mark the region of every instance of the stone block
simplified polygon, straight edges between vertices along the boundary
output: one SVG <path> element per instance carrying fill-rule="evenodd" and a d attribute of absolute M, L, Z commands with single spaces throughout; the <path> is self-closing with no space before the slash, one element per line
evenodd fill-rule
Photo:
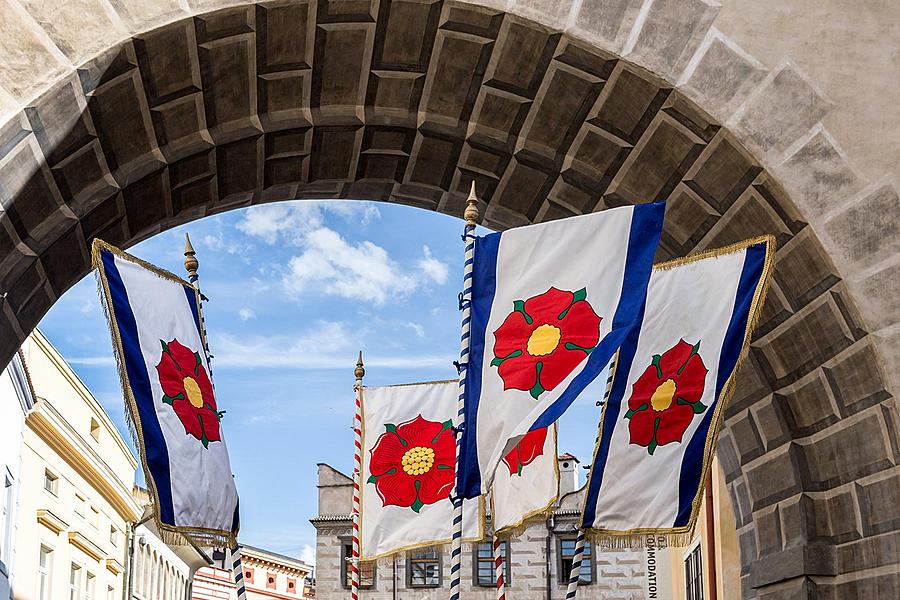
<path fill-rule="evenodd" d="M 862 515 L 864 529 L 867 535 L 879 534 L 900 529 L 900 468 L 895 467 L 861 480 L 856 483 Z"/>
<path fill-rule="evenodd" d="M 795 455 L 797 450 L 794 444 L 790 444 L 769 453 L 750 464 L 746 465 L 744 470 L 749 494 L 752 501 L 753 512 L 787 498 L 801 491 L 802 484 Z"/>
<path fill-rule="evenodd" d="M 677 81 L 708 31 L 713 21 L 721 8 L 721 4 L 713 0 L 655 0 L 638 24 L 640 30 L 636 37 L 632 33 L 633 45 L 624 48 L 624 56 L 670 81 Z"/>
<path fill-rule="evenodd" d="M 643 4 L 645 0 L 583 0 L 573 23 L 573 30 L 578 34 L 597 42 L 599 46 L 606 48 L 612 52 L 619 52 L 623 49 L 630 34 Z"/>
<path fill-rule="evenodd" d="M 713 27 L 698 49 L 679 86 L 688 96 L 696 100 L 710 113 L 722 121 L 727 120 L 752 91 L 765 77 L 768 69 Z"/>
<path fill-rule="evenodd" d="M 874 271 L 852 272 L 847 274 L 847 285 L 854 292 L 853 296 L 856 304 L 869 331 L 879 330 L 896 325 L 900 319 L 900 254 L 891 257 L 887 262 L 876 266 Z"/>
<path fill-rule="evenodd" d="M 888 398 L 890 394 L 887 390 L 882 373 L 879 368 L 880 360 L 873 342 L 870 338 L 864 338 L 825 364 L 823 370 L 837 400 L 846 414 L 852 414 Z"/>
<path fill-rule="evenodd" d="M 777 251 L 774 276 L 795 309 L 800 309 L 840 280 L 826 252 L 810 227 L 806 227 Z"/>
<path fill-rule="evenodd" d="M 156 0 L 149 2 L 142 0 L 108 0 L 122 20 L 129 32 L 147 31 L 186 13 L 183 3 L 178 0 Z"/>
<path fill-rule="evenodd" d="M 791 439 L 791 433 L 786 423 L 781 406 L 774 401 L 774 397 L 770 397 L 753 405 L 750 409 L 758 431 L 766 449 L 771 450 Z"/>
<path fill-rule="evenodd" d="M 860 520 L 860 514 L 856 499 L 855 490 L 850 485 L 838 490 L 833 490 L 824 495 L 813 500 L 814 541 L 824 541 L 829 543 L 838 544 L 861 538 L 862 534 L 862 526 Z"/>
<path fill-rule="evenodd" d="M 755 423 L 750 414 L 749 409 L 740 414 L 729 419 L 728 424 L 729 430 L 733 438 L 742 464 L 745 464 L 761 455 L 764 451 L 763 444 Z"/>
<path fill-rule="evenodd" d="M 833 243 L 828 247 L 840 259 L 839 266 L 847 272 L 855 272 L 875 265 L 884 260 L 896 257 L 900 251 L 900 197 L 895 186 L 888 183 L 881 183 L 865 191 L 847 208 L 831 217 L 823 226 L 827 239 Z"/>
<path fill-rule="evenodd" d="M 791 548 L 805 545 L 809 541 L 815 538 L 815 528 L 813 500 L 807 494 L 801 494 L 779 503 L 780 526 L 784 548 Z"/>
<path fill-rule="evenodd" d="M 861 183 L 859 178 L 836 143 L 824 128 L 817 126 L 807 140 L 781 164 L 774 168 L 782 183 L 802 212 L 815 222 L 820 222 L 828 215 L 846 206 L 847 201 L 859 191 Z"/>
<path fill-rule="evenodd" d="M 572 7 L 575 2 L 574 0 L 556 0 L 553 2 L 547 2 L 547 0 L 512 0 L 510 8 L 511 11 L 536 21 L 542 24 L 555 29 L 564 29 L 569 18 Z"/>
<path fill-rule="evenodd" d="M 788 64 L 781 67 L 769 75 L 756 93 L 747 100 L 729 121 L 739 135 L 770 157 L 779 156 L 824 117 L 832 107 L 832 103 L 802 74 L 793 66 Z"/>
<path fill-rule="evenodd" d="M 842 600 L 854 600 L 885 599 L 896 598 L 900 589 L 900 574 L 895 569 L 894 572 L 879 573 L 857 579 L 851 579 L 835 584 L 834 598 Z"/>
<path fill-rule="evenodd" d="M 51 41 L 44 30 L 40 28 L 18 4 L 13 5 L 9 2 L 4 2 L 0 15 L 0 55 L 4 56 L 0 69 L 0 85 L 16 100 L 28 98 L 64 73 L 71 65 L 63 53 Z"/>
<path fill-rule="evenodd" d="M 813 576 L 833 576 L 838 574 L 837 556 L 834 546 L 822 544 L 807 544 L 802 546 L 792 547 L 785 550 L 762 557 L 751 564 L 750 573 L 752 586 L 758 588 L 797 578 Z"/>
<path fill-rule="evenodd" d="M 814 301 L 767 335 L 752 343 L 762 351 L 762 365 L 766 370 L 767 377 L 771 377 L 776 385 L 785 385 L 809 372 L 824 359 L 831 358 L 853 343 L 853 335 L 839 306 L 830 295 L 824 295 Z"/>
<path fill-rule="evenodd" d="M 785 423 L 794 437 L 804 437 L 821 430 L 837 421 L 840 417 L 840 412 L 832 391 L 822 370 L 816 370 L 808 376 L 794 384 L 777 392 L 774 397 L 774 402 L 780 406 L 785 418 Z"/>
<path fill-rule="evenodd" d="M 20 4 L 45 31 L 57 46 L 73 64 L 78 64 L 122 38 L 126 33 L 121 21 L 112 17 L 104 5 L 93 0 L 69 0 L 64 3 L 52 3 L 39 0 L 20 0 Z"/>
<path fill-rule="evenodd" d="M 754 525 L 756 530 L 758 550 L 761 556 L 781 551 L 783 547 L 781 528 L 781 524 L 778 507 L 777 505 L 759 512 L 754 515 Z"/>
<path fill-rule="evenodd" d="M 818 434 L 811 440 L 800 445 L 801 455 L 807 468 L 805 475 L 809 480 L 807 489 L 824 490 L 885 469 L 893 465 L 893 452 L 888 436 L 887 426 L 880 409 L 877 405 L 853 417 L 844 419 Z"/>
<path fill-rule="evenodd" d="M 883 534 L 865 538 L 839 546 L 837 550 L 841 571 L 846 572 L 858 571 L 897 564 L 897 558 L 900 554 L 900 531 L 892 531 Z"/>

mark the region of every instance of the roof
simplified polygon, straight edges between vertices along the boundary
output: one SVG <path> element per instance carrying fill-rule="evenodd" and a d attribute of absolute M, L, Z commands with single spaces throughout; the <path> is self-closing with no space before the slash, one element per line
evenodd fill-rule
<path fill-rule="evenodd" d="M 573 455 L 569 453 L 564 453 L 560 455 L 559 454 L 558 460 L 571 460 L 577 463 L 581 462 Z"/>
<path fill-rule="evenodd" d="M 286 567 L 312 572 L 313 565 L 309 565 L 298 558 L 289 556 L 279 553 L 245 544 L 240 544 L 242 554 L 247 554 L 249 558 L 254 555 L 263 560 L 268 560 L 272 562 L 282 563 Z"/>

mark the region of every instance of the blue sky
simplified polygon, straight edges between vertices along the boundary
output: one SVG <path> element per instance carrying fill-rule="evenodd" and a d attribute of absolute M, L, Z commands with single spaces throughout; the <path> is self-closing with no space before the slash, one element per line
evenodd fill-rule
<path fill-rule="evenodd" d="M 389 204 L 348 201 L 301 201 L 253 207 L 211 217 L 159 234 L 130 249 L 135 255 L 182 275 L 184 232 L 189 231 L 200 262 L 201 288 L 211 300 L 204 308 L 219 406 L 228 411 L 223 421 L 241 500 L 242 518 L 241 541 L 313 561 L 316 533 L 307 520 L 317 514 L 316 465 L 323 461 L 349 474 L 352 469 L 353 370 L 359 348 L 364 352 L 367 386 L 454 378 L 459 339 L 457 296 L 462 274 L 462 221 L 439 213 Z M 101 402 L 127 440 L 123 404 L 112 355 L 110 340 L 92 276 L 87 277 L 66 293 L 39 325 Z M 590 459 L 599 411 L 594 404 L 601 392 L 599 381 L 564 415 L 560 428 L 560 452 L 572 452 L 585 463 Z"/>

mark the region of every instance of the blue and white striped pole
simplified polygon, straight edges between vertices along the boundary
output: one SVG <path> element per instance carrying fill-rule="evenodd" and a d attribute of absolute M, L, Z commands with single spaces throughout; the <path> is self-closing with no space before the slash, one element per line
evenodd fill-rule
<path fill-rule="evenodd" d="M 573 600 L 576 598 L 581 572 L 581 568 L 584 558 L 584 551 L 586 544 L 584 530 L 579 528 L 577 536 L 572 565 L 570 571 L 566 596 L 566 600 Z M 616 366 L 617 354 L 610 362 L 607 382 L 602 404 L 605 404 L 611 392 L 612 383 Z M 595 447 L 599 439 L 599 426 L 598 428 L 598 436 L 595 442 Z"/>
<path fill-rule="evenodd" d="M 566 600 L 573 600 L 576 598 L 581 572 L 581 568 L 584 556 L 585 540 L 585 535 L 583 530 L 579 529 L 576 540 L 576 544 L 570 572 L 566 596 Z"/>
<path fill-rule="evenodd" d="M 202 302 L 206 299 L 200 290 L 198 270 L 200 265 L 190 241 L 189 235 L 186 231 L 185 236 L 184 266 L 188 274 L 189 282 L 195 287 L 200 298 L 200 305 L 198 305 L 198 314 L 211 383 L 213 381 L 211 361 L 213 357 L 210 352 L 202 308 Z M 236 587 L 238 600 L 246 600 L 246 593 L 243 570 L 239 546 L 235 545 L 235 547 L 230 549 L 233 575 Z"/>
<path fill-rule="evenodd" d="M 464 233 L 465 253 L 463 289 L 460 296 L 461 324 L 461 343 L 459 365 L 459 379 L 458 412 L 456 438 L 456 472 L 458 476 L 460 467 L 462 432 L 465 422 L 465 382 L 469 353 L 471 322 L 471 306 L 475 239 L 474 233 L 478 217 L 477 198 L 473 180 L 464 215 L 465 223 Z M 463 525 L 463 501 L 455 488 L 453 495 L 454 506 L 450 570 L 450 600 L 460 600 L 461 580 L 461 561 Z"/>

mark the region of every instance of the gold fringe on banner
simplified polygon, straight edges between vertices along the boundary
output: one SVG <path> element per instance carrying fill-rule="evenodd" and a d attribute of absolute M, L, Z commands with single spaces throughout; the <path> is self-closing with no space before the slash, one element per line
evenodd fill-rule
<path fill-rule="evenodd" d="M 159 497 L 155 482 L 149 469 L 146 454 L 146 448 L 140 416 L 125 366 L 124 349 L 117 324 L 107 278 L 101 256 L 101 251 L 107 251 L 120 258 L 138 265 L 162 278 L 184 286 L 194 292 L 198 308 L 200 304 L 199 294 L 194 286 L 177 276 L 125 252 L 99 239 L 95 239 L 92 245 L 92 266 L 95 270 L 98 291 L 112 342 L 117 369 L 126 405 L 125 418 L 130 435 L 140 455 L 142 468 L 149 492 L 154 521 L 164 542 L 170 545 L 184 545 L 185 537 L 201 546 L 224 546 L 233 547 L 237 545 L 236 532 L 222 530 L 171 525 L 161 522 L 159 514 Z M 202 330 L 200 334 L 206 348 L 205 335 Z"/>
<path fill-rule="evenodd" d="M 758 323 L 763 305 L 768 291 L 774 264 L 776 241 L 773 235 L 762 235 L 723 247 L 700 252 L 654 265 L 653 270 L 667 270 L 706 259 L 731 254 L 758 244 L 765 244 L 766 252 L 761 275 L 752 299 L 742 345 L 734 368 L 716 400 L 715 412 L 705 442 L 700 481 L 707 482 L 715 447 L 724 418 L 725 410 L 734 392 L 735 378 L 747 356 L 753 331 Z M 586 529 L 584 535 L 602 547 L 619 548 L 642 547 L 648 536 L 655 536 L 666 541 L 671 546 L 687 546 L 693 537 L 705 486 L 701 483 L 692 502 L 688 523 L 685 527 L 636 529 L 623 531 L 594 528 Z M 608 402 L 603 408 L 592 462 L 596 462 L 596 456 L 600 446 Z M 586 492 L 582 508 L 582 522 L 588 495 Z"/>

